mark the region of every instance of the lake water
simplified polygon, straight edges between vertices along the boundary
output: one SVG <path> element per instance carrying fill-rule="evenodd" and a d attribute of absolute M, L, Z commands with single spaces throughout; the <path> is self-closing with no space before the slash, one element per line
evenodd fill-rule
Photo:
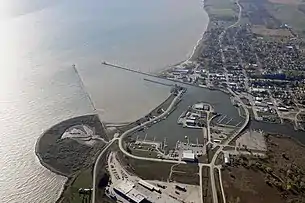
<path fill-rule="evenodd" d="M 0 179 L 0 202 L 7 203 L 32 202 L 30 203 L 54 202 L 60 193 L 66 179 L 52 173 L 40 165 L 34 151 L 36 140 L 42 132 L 57 123 L 65 119 L 84 114 L 93 113 L 93 109 L 82 87 L 71 66 L 75 63 L 85 86 L 91 96 L 100 116 L 103 120 L 113 122 L 133 120 L 147 112 L 168 96 L 168 88 L 151 83 L 144 82 L 142 76 L 116 70 L 100 65 L 101 61 L 115 62 L 132 68 L 155 73 L 170 64 L 176 63 L 188 57 L 201 34 L 206 28 L 208 21 L 207 15 L 202 8 L 201 0 L 156 0 L 152 1 L 138 0 L 114 0 L 110 1 L 102 0 L 76 0 L 72 1 L 64 0 L 1 0 L 0 5 L 0 68 L 1 72 L 0 87 L 0 128 L 1 132 L 0 157 L 1 174 Z"/>

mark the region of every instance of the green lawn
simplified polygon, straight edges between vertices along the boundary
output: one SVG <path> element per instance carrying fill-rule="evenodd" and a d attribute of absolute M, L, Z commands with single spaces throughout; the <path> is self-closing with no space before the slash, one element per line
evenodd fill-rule
<path fill-rule="evenodd" d="M 70 188 L 66 190 L 64 196 L 65 198 L 63 202 L 75 203 L 83 203 L 83 197 L 79 195 L 78 190 L 81 188 L 92 188 L 92 179 L 91 168 L 89 168 L 85 170 L 78 175 L 75 180 L 72 184 Z M 84 202 L 86 202 L 85 200 Z"/>

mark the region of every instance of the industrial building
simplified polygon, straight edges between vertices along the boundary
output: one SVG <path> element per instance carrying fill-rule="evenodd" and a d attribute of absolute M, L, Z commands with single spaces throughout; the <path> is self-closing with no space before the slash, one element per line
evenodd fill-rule
<path fill-rule="evenodd" d="M 132 203 L 149 203 L 151 202 L 147 200 L 148 198 L 143 194 L 134 188 L 135 186 L 135 184 L 127 180 L 122 180 L 124 181 L 119 181 L 113 188 L 116 193 L 128 201 Z"/>
<path fill-rule="evenodd" d="M 194 104 L 193 107 L 194 109 L 202 111 L 204 110 L 204 104 L 202 103 L 196 103 L 198 104 Z"/>
<path fill-rule="evenodd" d="M 185 150 L 184 152 L 183 150 L 182 156 L 182 160 L 185 161 L 191 161 L 191 162 L 195 161 L 195 153 L 191 150 Z"/>
<path fill-rule="evenodd" d="M 144 187 L 150 190 L 151 191 L 157 191 L 155 192 L 161 193 L 161 192 L 160 188 L 157 187 L 143 180 L 139 180 L 139 182 L 138 183 Z"/>

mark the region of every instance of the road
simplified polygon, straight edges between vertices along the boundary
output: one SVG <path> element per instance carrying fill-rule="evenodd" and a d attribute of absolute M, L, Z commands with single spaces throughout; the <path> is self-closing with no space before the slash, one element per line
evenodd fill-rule
<path fill-rule="evenodd" d="M 220 147 L 215 153 L 210 164 L 210 175 L 212 192 L 213 200 L 214 203 L 218 203 L 218 200 L 216 187 L 214 173 L 215 163 L 218 156 L 223 150 L 224 146 L 220 146 Z M 224 145 L 227 145 L 235 138 L 240 134 L 248 124 L 250 119 L 250 115 L 248 110 L 247 108 L 240 98 L 230 89 L 228 89 L 230 93 L 234 95 L 236 99 L 237 99 L 244 109 L 246 114 L 246 119 L 242 127 L 233 134 L 230 138 L 225 141 Z M 223 50 L 222 41 L 225 34 L 228 29 L 234 27 L 239 23 L 241 19 L 242 9 L 241 5 L 239 4 L 239 0 L 236 0 L 236 4 L 237 4 L 239 8 L 239 12 L 237 21 L 233 24 L 227 27 L 219 36 L 219 43 L 221 56 L 223 64 L 225 64 L 225 58 Z M 226 202 L 225 196 L 224 194 L 222 181 L 220 181 L 220 185 L 222 189 L 222 194 L 224 203 Z M 227 69 L 224 67 L 225 72 L 227 73 Z M 226 74 L 227 80 L 228 83 L 228 74 Z M 219 180 L 221 180 L 221 175 L 219 175 Z M 221 173 L 220 171 L 219 174 Z"/>
<path fill-rule="evenodd" d="M 99 155 L 95 162 L 94 166 L 93 175 L 92 193 L 92 203 L 95 203 L 96 195 L 96 187 L 97 187 L 96 183 L 98 167 L 98 164 L 100 160 L 104 154 L 113 143 L 114 142 L 119 138 L 114 138 L 109 142 L 108 142 L 102 151 Z"/>
<path fill-rule="evenodd" d="M 221 167 L 221 166 L 219 167 L 217 167 L 219 174 L 219 178 L 221 190 L 223 201 L 223 203 L 226 203 L 226 199 L 223 186 L 222 182 L 223 184 L 221 170 L 220 171 Z"/>
<path fill-rule="evenodd" d="M 149 161 L 164 162 L 168 163 L 172 163 L 176 164 L 179 163 L 186 164 L 186 162 L 182 161 L 171 160 L 163 159 L 152 158 L 136 156 L 127 152 L 124 148 L 123 145 L 123 140 L 127 135 L 140 129 L 148 125 L 153 123 L 158 120 L 159 120 L 168 115 L 180 97 L 181 97 L 183 93 L 181 90 L 179 93 L 174 99 L 170 105 L 168 108 L 166 108 L 168 109 L 158 116 L 150 120 L 145 122 L 140 125 L 134 127 L 126 131 L 120 136 L 119 141 L 119 147 L 122 152 L 127 156 L 135 159 Z"/>
<path fill-rule="evenodd" d="M 305 112 L 305 109 L 299 109 L 299 110 L 296 114 L 294 119 L 295 123 L 295 127 L 298 129 L 300 125 L 299 122 L 302 122 L 302 119 L 299 119 L 298 116 L 303 112 Z M 301 129 L 303 128 L 301 127 L 300 127 Z"/>
<path fill-rule="evenodd" d="M 215 153 L 210 164 L 211 166 L 210 170 L 211 184 L 213 196 L 214 203 L 218 203 L 218 201 L 216 187 L 214 173 L 215 163 L 218 156 L 223 150 L 224 146 L 228 145 L 231 141 L 235 139 L 246 127 L 248 124 L 250 120 L 250 115 L 248 110 L 246 106 L 238 96 L 230 89 L 228 89 L 235 97 L 242 106 L 244 108 L 246 115 L 246 119 L 242 126 L 229 138 L 223 143 L 223 144 Z M 223 188 L 222 181 L 220 182 L 221 188 Z M 224 195 L 223 193 L 223 197 L 225 197 Z M 225 203 L 225 198 L 224 201 Z M 219 178 L 220 180 L 220 177 Z"/>

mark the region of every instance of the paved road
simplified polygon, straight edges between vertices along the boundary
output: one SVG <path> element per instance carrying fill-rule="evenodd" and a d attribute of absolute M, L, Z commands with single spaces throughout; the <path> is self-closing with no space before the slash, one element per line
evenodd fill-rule
<path fill-rule="evenodd" d="M 244 109 L 246 114 L 246 119 L 242 126 L 228 139 L 224 142 L 222 146 L 218 149 L 214 155 L 210 164 L 211 164 L 210 174 L 211 178 L 211 184 L 214 202 L 214 203 L 218 203 L 218 201 L 216 187 L 214 173 L 215 163 L 218 156 L 223 150 L 224 146 L 228 145 L 231 141 L 235 139 L 246 127 L 248 124 L 250 120 L 250 115 L 248 110 L 246 106 L 238 96 L 230 89 L 228 89 L 235 97 L 237 99 Z M 220 182 L 221 188 L 223 188 L 222 181 Z M 220 177 L 219 178 L 220 180 Z M 223 196 L 224 198 L 224 195 Z M 225 199 L 224 200 L 225 202 Z"/>
<path fill-rule="evenodd" d="M 223 186 L 222 182 L 223 184 L 221 170 L 221 166 L 220 166 L 218 167 L 217 167 L 219 174 L 219 178 L 221 190 L 223 201 L 223 203 L 226 203 L 226 199 Z"/>
<path fill-rule="evenodd" d="M 215 180 L 214 174 L 215 162 L 218 156 L 222 151 L 223 153 L 223 146 L 221 146 L 216 152 L 214 155 L 210 164 L 210 171 L 211 185 L 212 189 L 213 201 L 214 203 L 218 203 L 218 199 L 217 194 Z M 229 139 L 225 141 L 224 145 L 228 145 L 232 140 L 240 134 L 248 124 L 250 117 L 249 112 L 247 108 L 240 98 L 230 89 L 228 89 L 230 93 L 234 95 L 240 103 L 245 110 L 246 114 L 246 120 L 242 127 L 234 133 Z M 223 51 L 222 44 L 223 37 L 228 29 L 233 27 L 237 25 L 240 21 L 241 20 L 242 8 L 240 4 L 239 5 L 239 0 L 236 0 L 236 4 L 238 5 L 239 9 L 238 20 L 233 24 L 227 27 L 219 36 L 219 42 L 222 61 L 224 63 L 225 63 L 225 59 Z M 222 181 L 220 181 L 220 185 L 222 189 L 222 194 L 224 203 L 226 202 L 226 201 L 223 189 Z M 219 180 L 221 180 L 221 175 L 219 175 Z M 226 73 L 227 79 L 228 82 L 228 77 Z M 224 68 L 226 72 L 227 72 L 226 68 Z M 221 171 L 219 171 L 219 174 L 221 174 Z"/>
<path fill-rule="evenodd" d="M 155 121 L 159 120 L 168 115 L 176 103 L 183 93 L 181 90 L 179 93 L 174 99 L 170 105 L 168 108 L 166 108 L 168 109 L 158 116 L 150 120 L 132 128 L 126 131 L 120 136 L 119 141 L 119 147 L 122 152 L 127 156 L 132 158 L 140 160 L 153 161 L 160 162 L 173 163 L 177 164 L 178 163 L 183 163 L 185 164 L 187 162 L 181 161 L 171 160 L 163 159 L 151 158 L 136 156 L 127 152 L 124 148 L 123 145 L 123 140 L 127 135 L 140 129 L 150 124 L 155 122 Z"/>
<path fill-rule="evenodd" d="M 114 138 L 109 142 L 108 142 L 101 153 L 99 155 L 95 162 L 94 167 L 93 173 L 93 177 L 92 194 L 92 203 L 95 203 L 96 195 L 96 187 L 97 187 L 96 183 L 98 167 L 98 164 L 101 158 L 108 149 L 113 143 L 113 142 L 117 140 L 119 138 Z"/>

